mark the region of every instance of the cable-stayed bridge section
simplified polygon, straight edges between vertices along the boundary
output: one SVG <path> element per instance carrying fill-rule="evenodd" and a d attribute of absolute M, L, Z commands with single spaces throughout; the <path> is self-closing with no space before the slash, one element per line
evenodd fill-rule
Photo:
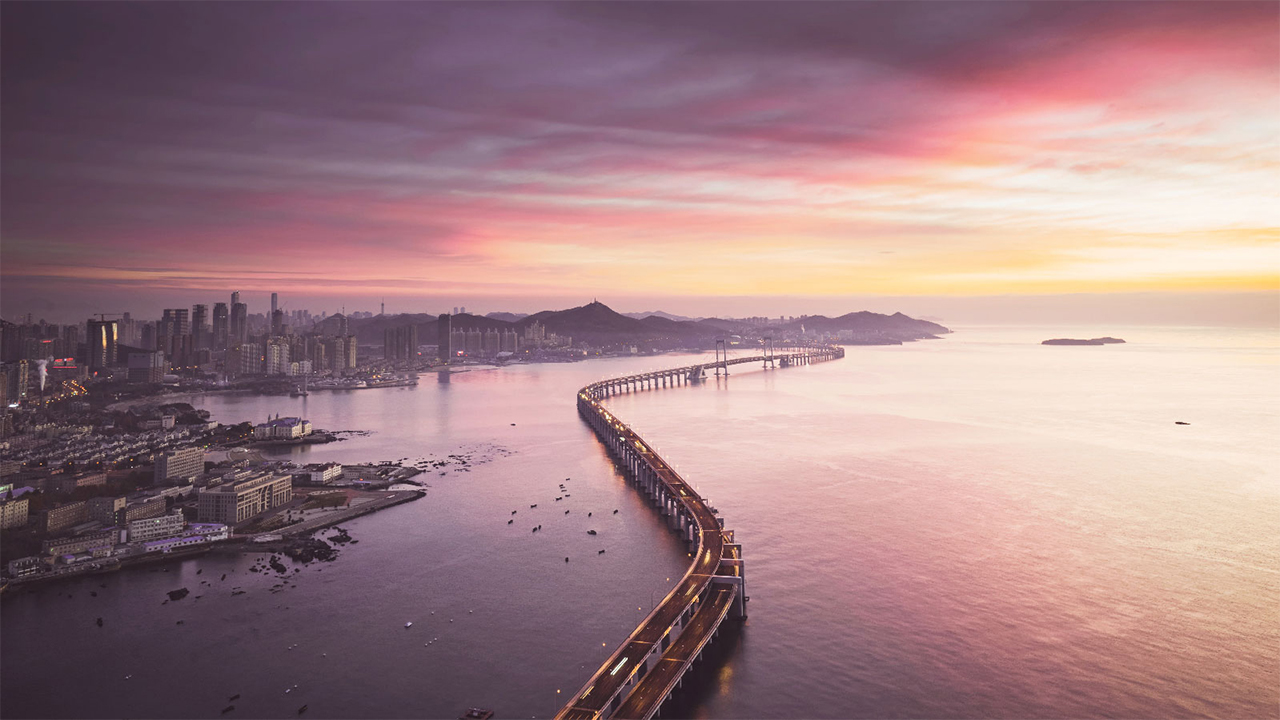
<path fill-rule="evenodd" d="M 654 718 L 726 620 L 746 618 L 745 570 L 742 549 L 715 509 L 635 432 L 603 406 L 604 399 L 622 393 L 701 382 L 710 370 L 727 375 L 732 364 L 761 363 L 763 367 L 788 367 L 844 357 L 843 347 L 815 346 L 777 354 L 768 342 L 764 354 L 729 359 L 722 344 L 717 345 L 716 361 L 598 381 L 579 390 L 577 408 L 638 490 L 647 496 L 691 547 L 692 564 L 677 584 L 556 715 L 563 720 L 595 720 L 599 718 Z"/>

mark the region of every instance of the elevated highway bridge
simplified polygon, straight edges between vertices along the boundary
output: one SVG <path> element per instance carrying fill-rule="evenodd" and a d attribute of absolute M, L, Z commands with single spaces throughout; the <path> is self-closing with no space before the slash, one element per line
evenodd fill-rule
<path fill-rule="evenodd" d="M 728 374 L 730 365 L 759 362 L 765 367 L 788 367 L 844 357 L 842 347 L 818 346 L 777 353 L 730 358 L 717 352 L 716 361 L 596 381 L 578 391 L 579 414 L 588 422 L 638 490 L 646 495 L 692 548 L 690 566 L 678 583 L 555 716 L 564 720 L 595 720 L 599 718 L 654 718 L 728 618 L 746 618 L 745 574 L 742 550 L 713 508 L 634 431 L 605 408 L 604 399 L 622 393 L 703 381 L 708 370 Z"/>

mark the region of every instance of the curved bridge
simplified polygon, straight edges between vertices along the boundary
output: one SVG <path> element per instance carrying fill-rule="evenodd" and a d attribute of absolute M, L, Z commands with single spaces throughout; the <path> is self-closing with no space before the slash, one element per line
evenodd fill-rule
<path fill-rule="evenodd" d="M 578 392 L 578 410 L 637 487 L 650 498 L 693 549 L 689 571 L 556 715 L 563 720 L 595 720 L 599 718 L 654 718 L 727 617 L 746 618 L 745 578 L 742 551 L 714 508 L 678 475 L 635 431 L 605 409 L 601 401 L 615 394 L 702 381 L 708 369 L 727 374 L 729 365 L 758 362 L 765 367 L 801 365 L 845 356 L 842 347 L 818 346 L 788 352 L 730 359 L 604 380 L 586 386 Z"/>

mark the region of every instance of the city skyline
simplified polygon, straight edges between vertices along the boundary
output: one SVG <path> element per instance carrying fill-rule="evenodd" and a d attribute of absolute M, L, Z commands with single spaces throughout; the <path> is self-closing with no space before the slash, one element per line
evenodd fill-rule
<path fill-rule="evenodd" d="M 257 313 L 273 291 L 293 308 L 375 310 L 385 296 L 389 312 L 437 312 L 460 303 L 488 312 L 573 307 L 599 295 L 622 311 L 662 310 L 691 315 L 838 313 L 861 309 L 976 318 L 1078 317 L 1110 311 L 1169 321 L 1193 311 L 1200 322 L 1274 323 L 1278 263 L 1272 186 L 1277 164 L 1277 7 L 1260 3 L 921 4 L 739 5 L 672 4 L 659 14 L 641 5 L 405 5 L 31 4 L 4 7 L 3 305 L 6 318 L 26 311 L 65 323 L 96 309 L 151 312 L 217 300 L 237 286 Z"/>

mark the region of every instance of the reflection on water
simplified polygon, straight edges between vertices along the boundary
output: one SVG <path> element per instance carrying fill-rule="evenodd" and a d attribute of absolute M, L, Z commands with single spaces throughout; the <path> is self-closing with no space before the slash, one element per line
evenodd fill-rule
<path fill-rule="evenodd" d="M 672 711 L 714 717 L 910 717 L 1275 716 L 1280 646 L 1275 610 L 1280 588 L 1275 440 L 1280 429 L 1276 342 L 1272 334 L 1204 330 L 1088 328 L 1054 334 L 1125 337 L 1125 347 L 1042 347 L 1043 331 L 977 328 L 937 341 L 894 347 L 851 347 L 845 360 L 786 370 L 738 371 L 727 379 L 612 398 L 609 402 L 720 509 L 744 546 L 750 620 L 727 635 Z M 322 429 L 375 431 L 343 442 L 288 450 L 299 460 L 375 461 L 501 448 L 487 464 L 431 477 L 427 498 L 349 523 L 356 539 L 334 563 L 306 566 L 283 592 L 269 593 L 275 581 L 247 571 L 250 558 L 214 555 L 160 572 L 122 572 L 4 600 L 2 715 L 212 717 L 238 692 L 236 716 L 292 717 L 304 702 L 311 717 L 452 717 L 471 704 L 494 707 L 500 716 L 548 716 L 588 676 L 685 566 L 680 544 L 618 477 L 574 409 L 574 389 L 598 377 L 688 362 L 672 356 L 477 370 L 397 389 L 313 393 L 309 398 L 211 397 L 199 401 L 223 422 L 302 412 Z M 247 595 L 198 586 L 225 573 Z M 165 591 L 183 586 L 202 599 L 161 605 Z M 536 510 L 567 476 L 573 497 Z"/>

